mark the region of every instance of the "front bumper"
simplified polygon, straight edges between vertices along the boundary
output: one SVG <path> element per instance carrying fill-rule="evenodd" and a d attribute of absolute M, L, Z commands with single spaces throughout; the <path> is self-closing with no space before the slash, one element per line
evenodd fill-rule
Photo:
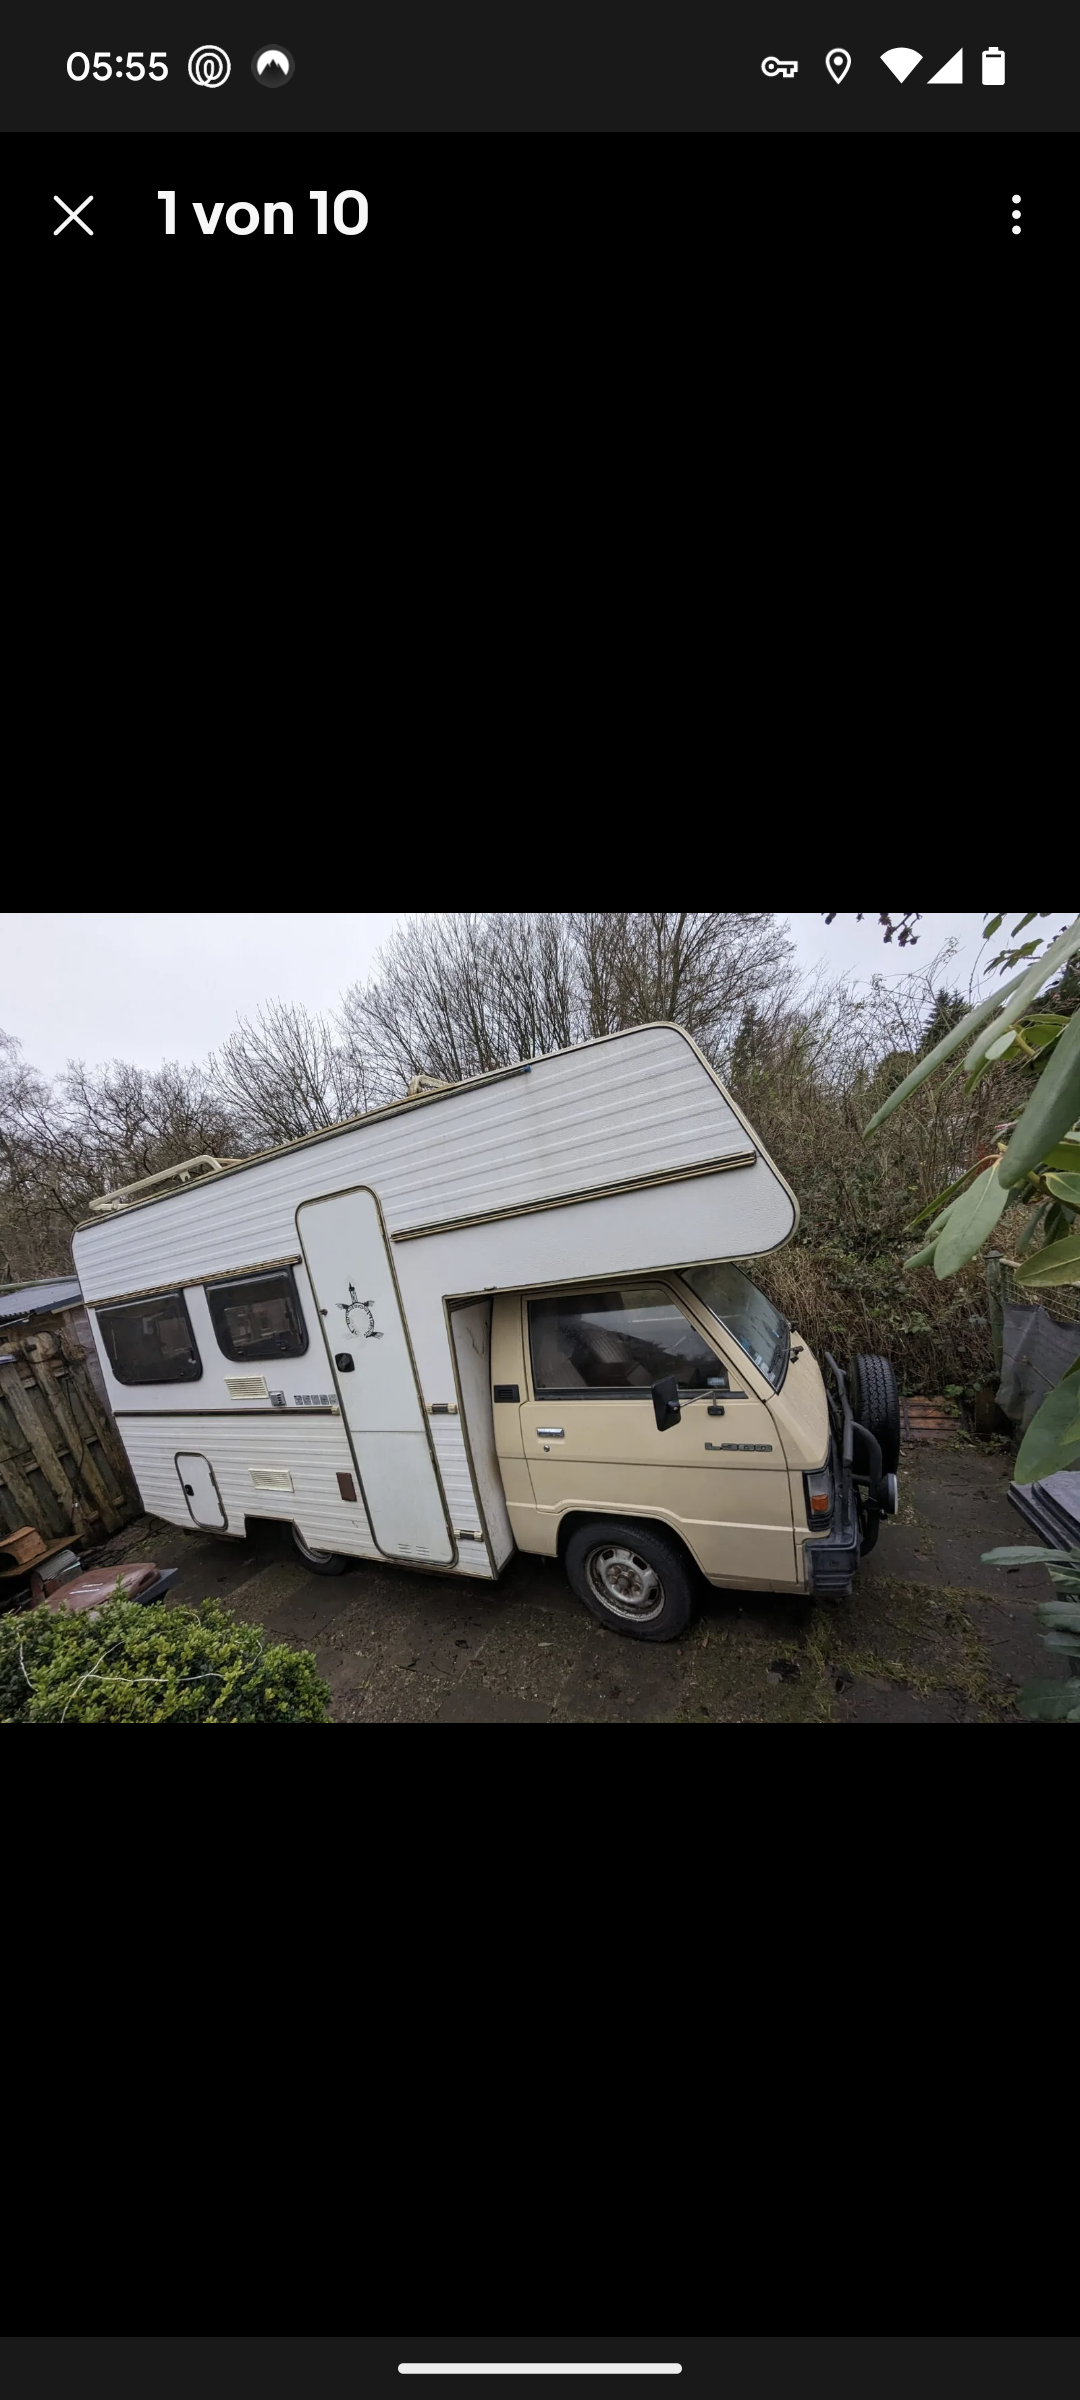
<path fill-rule="evenodd" d="M 813 1594 L 845 1592 L 849 1589 L 860 1559 L 863 1538 L 854 1479 L 849 1466 L 846 1470 L 834 1441 L 830 1457 L 837 1497 L 836 1521 L 827 1539 L 809 1539 L 804 1546 L 808 1592 Z"/>
<path fill-rule="evenodd" d="M 834 1360 L 826 1353 L 837 1390 L 828 1397 L 834 1430 L 830 1448 L 830 1461 L 837 1498 L 835 1523 L 828 1540 L 807 1540 L 805 1548 L 807 1590 L 812 1593 L 848 1591 L 863 1552 L 872 1546 L 881 1517 L 896 1512 L 897 1492 L 895 1475 L 882 1475 L 880 1448 L 873 1434 L 855 1422 L 847 1392 L 846 1379 Z"/>

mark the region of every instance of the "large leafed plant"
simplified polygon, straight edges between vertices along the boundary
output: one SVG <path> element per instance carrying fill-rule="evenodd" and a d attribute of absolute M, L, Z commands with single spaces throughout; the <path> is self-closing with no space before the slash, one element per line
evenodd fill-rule
<path fill-rule="evenodd" d="M 990 963 L 1003 971 L 1019 968 L 999 990 L 964 1016 L 892 1091 L 865 1128 L 867 1137 L 922 1083 L 957 1052 L 964 1052 L 949 1073 L 966 1075 L 969 1090 L 999 1061 L 1023 1062 L 1033 1071 L 1034 1087 L 1018 1119 L 1000 1128 L 996 1141 L 912 1221 L 908 1231 L 925 1224 L 924 1245 L 905 1263 L 910 1267 L 932 1264 L 939 1279 L 951 1276 L 980 1250 L 1006 1209 L 1014 1205 L 1036 1206 L 1017 1248 L 1016 1283 L 1034 1296 L 1058 1286 L 1080 1284 L 1080 1006 L 1067 1015 L 1039 1001 L 1047 986 L 1058 982 L 1080 950 L 1080 916 L 1047 946 L 1039 935 L 1015 947 L 1017 938 L 1040 912 L 1027 912 L 1013 929 L 1011 944 Z M 1031 1484 L 1080 1461 L 1080 1363 L 1078 1359 L 1040 1406 L 1023 1437 L 1016 1463 L 1016 1481 Z M 912 914 L 897 922 L 883 914 L 887 941 L 898 928 L 901 942 L 911 939 Z M 991 940 L 1004 922 L 1002 913 L 988 918 L 983 937 Z"/>

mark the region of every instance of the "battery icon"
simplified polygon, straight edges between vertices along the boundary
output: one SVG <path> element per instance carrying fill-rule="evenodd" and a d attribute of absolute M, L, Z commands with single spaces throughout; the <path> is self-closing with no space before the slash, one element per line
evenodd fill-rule
<path fill-rule="evenodd" d="M 992 48 L 982 52 L 982 85 L 987 86 L 1003 86 L 1005 81 L 1005 57 L 1002 49 Z"/>

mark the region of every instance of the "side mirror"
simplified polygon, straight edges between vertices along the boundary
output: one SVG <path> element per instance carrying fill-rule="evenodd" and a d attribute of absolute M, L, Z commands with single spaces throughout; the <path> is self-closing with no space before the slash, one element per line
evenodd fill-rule
<path fill-rule="evenodd" d="M 657 1381 L 651 1388 L 657 1429 L 661 1431 L 670 1429 L 681 1421 L 681 1408 L 678 1397 L 678 1383 L 673 1375 Z"/>

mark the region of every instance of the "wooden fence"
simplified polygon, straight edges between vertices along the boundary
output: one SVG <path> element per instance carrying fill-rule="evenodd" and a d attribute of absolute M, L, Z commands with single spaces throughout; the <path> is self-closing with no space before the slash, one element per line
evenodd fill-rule
<path fill-rule="evenodd" d="M 94 1389 L 78 1337 L 65 1319 L 48 1330 L 0 1332 L 0 1536 L 29 1524 L 48 1542 L 66 1534 L 85 1544 L 97 1544 L 141 1514 L 142 1506 L 114 1422 Z"/>

